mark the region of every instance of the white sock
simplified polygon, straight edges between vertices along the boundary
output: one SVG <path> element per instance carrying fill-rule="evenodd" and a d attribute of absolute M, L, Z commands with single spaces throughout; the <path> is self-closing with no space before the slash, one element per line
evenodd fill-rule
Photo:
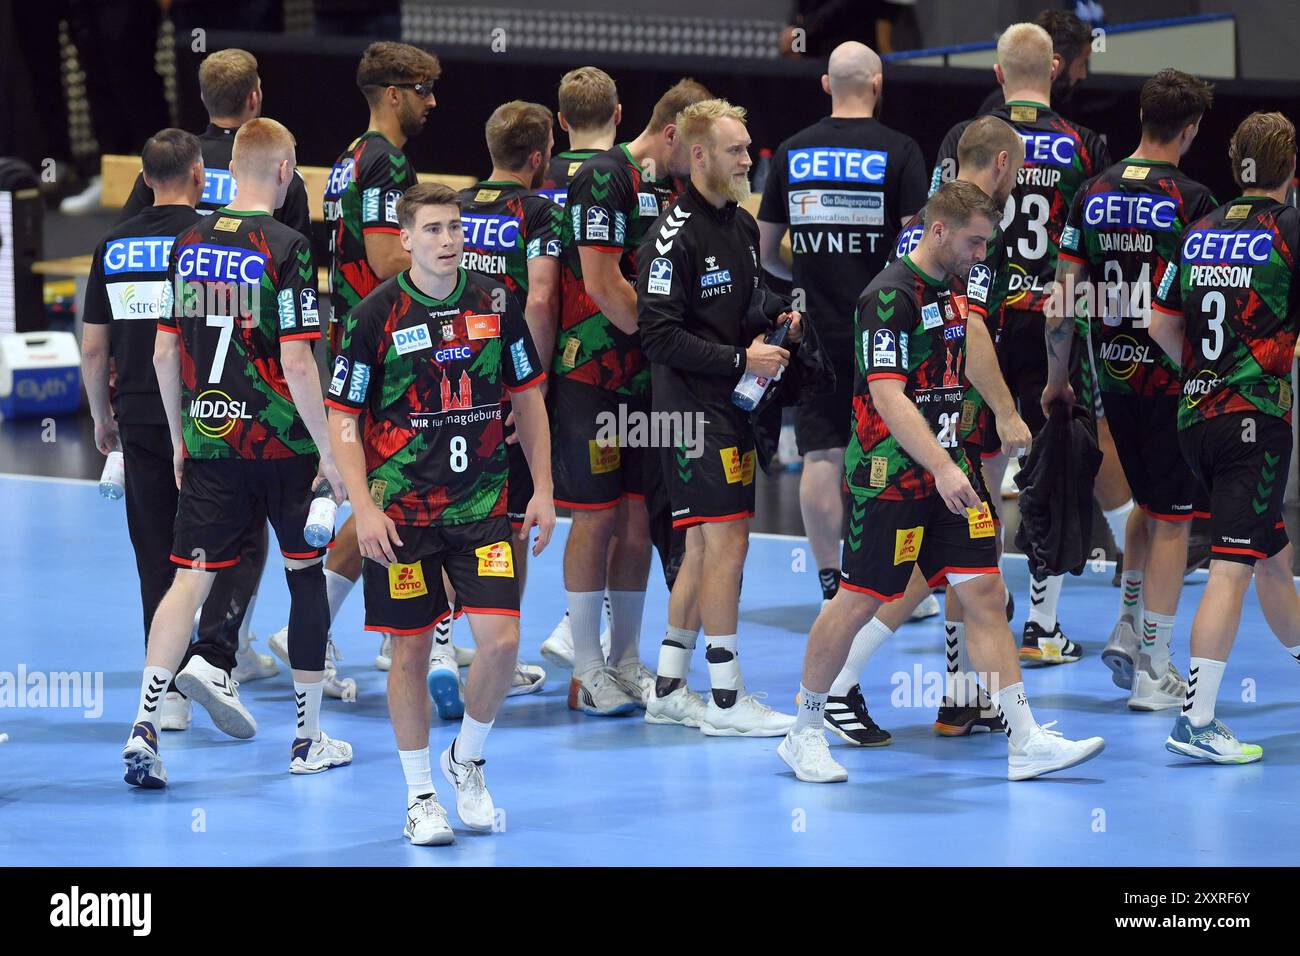
<path fill-rule="evenodd" d="M 980 706 L 977 680 L 966 650 L 965 629 L 964 622 L 944 621 L 946 667 L 945 700 L 956 706 Z"/>
<path fill-rule="evenodd" d="M 1200 728 L 1209 724 L 1214 720 L 1215 703 L 1227 662 L 1191 656 L 1188 676 L 1188 690 L 1182 712 L 1189 720 L 1193 727 Z"/>
<path fill-rule="evenodd" d="M 1031 607 L 1028 620 L 1037 624 L 1050 634 L 1057 625 L 1057 605 L 1063 581 L 1063 575 L 1054 575 L 1041 580 L 1031 577 L 1030 584 Z"/>
<path fill-rule="evenodd" d="M 574 650 L 574 663 L 573 676 L 582 679 L 606 664 L 600 641 L 600 627 L 604 590 L 589 592 L 566 591 Z"/>
<path fill-rule="evenodd" d="M 450 615 L 435 624 L 433 638 L 433 642 L 431 646 L 431 659 L 436 658 L 454 660 L 455 655 L 451 642 L 451 633 L 453 617 Z"/>
<path fill-rule="evenodd" d="M 1144 574 L 1141 569 L 1131 570 L 1126 567 L 1121 573 L 1121 619 L 1128 618 L 1135 630 L 1140 630 L 1144 612 L 1142 592 L 1143 588 Z"/>
<path fill-rule="evenodd" d="M 1103 510 L 1103 515 L 1109 527 L 1117 548 L 1121 552 L 1126 552 L 1126 526 L 1128 518 L 1134 507 L 1134 502 L 1130 499 L 1123 504 L 1111 510 Z"/>
<path fill-rule="evenodd" d="M 173 672 L 165 668 L 157 666 L 146 666 L 143 672 L 140 697 L 135 722 L 146 722 L 157 725 L 156 713 L 174 676 Z"/>
<path fill-rule="evenodd" d="M 426 747 L 420 750 L 405 751 L 399 750 L 398 752 L 406 782 L 408 793 L 408 806 L 413 805 L 418 799 L 436 793 L 432 779 L 429 749 Z"/>
<path fill-rule="evenodd" d="M 688 675 L 692 654 L 696 645 L 698 631 L 670 626 L 666 630 L 664 640 L 661 644 L 656 674 L 657 678 L 672 681 L 685 681 Z"/>
<path fill-rule="evenodd" d="M 474 761 L 481 759 L 483 747 L 490 731 L 494 725 L 494 721 L 484 723 L 476 720 L 466 712 L 463 717 L 460 731 L 452 746 L 452 758 L 463 765 L 467 765 Z"/>
<path fill-rule="evenodd" d="M 240 645 L 248 644 L 251 628 L 251 622 L 253 610 L 257 599 L 257 593 L 255 592 L 250 596 L 238 633 L 238 640 Z"/>
<path fill-rule="evenodd" d="M 800 705 L 793 730 L 796 733 L 811 729 L 823 730 L 824 712 L 828 694 L 812 692 L 801 684 L 799 692 Z"/>
<path fill-rule="evenodd" d="M 329 608 L 329 618 L 332 625 L 342 604 L 357 582 L 331 570 L 325 569 L 324 573 L 326 581 L 327 597 Z"/>
<path fill-rule="evenodd" d="M 737 635 L 706 635 L 706 657 L 710 678 L 713 698 L 718 707 L 732 707 L 743 690 L 743 684 L 737 652 Z"/>
<path fill-rule="evenodd" d="M 1018 682 L 1000 690 L 995 696 L 994 701 L 1001 712 L 1007 727 L 1007 732 L 1012 746 L 1020 749 L 1037 728 L 1025 694 L 1023 682 Z"/>
<path fill-rule="evenodd" d="M 1143 613 L 1142 643 L 1141 650 L 1150 657 L 1157 678 L 1162 677 L 1168 668 L 1175 617 L 1146 610 Z"/>
<path fill-rule="evenodd" d="M 878 648 L 894 633 L 876 617 L 864 625 L 855 635 L 844 666 L 829 690 L 829 697 L 844 697 L 853 686 L 860 683 L 862 673 L 866 664 Z"/>
<path fill-rule="evenodd" d="M 314 741 L 320 737 L 319 716 L 323 690 L 323 681 L 305 683 L 295 680 L 294 685 L 297 713 L 296 738 L 301 739 L 310 739 Z"/>
<path fill-rule="evenodd" d="M 612 618 L 609 663 L 613 668 L 628 662 L 639 660 L 639 641 L 643 610 L 646 595 L 645 591 L 621 591 L 609 590 L 608 595 Z"/>

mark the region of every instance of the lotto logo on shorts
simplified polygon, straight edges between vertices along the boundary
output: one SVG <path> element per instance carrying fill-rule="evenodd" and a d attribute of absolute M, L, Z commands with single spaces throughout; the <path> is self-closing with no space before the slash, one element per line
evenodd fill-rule
<path fill-rule="evenodd" d="M 421 564 L 405 564 L 395 563 L 389 565 L 388 570 L 390 597 L 394 599 L 406 599 L 425 596 L 428 592 Z"/>
<path fill-rule="evenodd" d="M 721 449 L 720 454 L 727 482 L 731 484 L 741 483 L 747 486 L 753 482 L 756 456 L 753 450 L 748 451 L 742 456 L 739 452 L 738 447 L 732 447 Z"/>
<path fill-rule="evenodd" d="M 617 444 L 606 446 L 591 438 L 589 445 L 590 470 L 592 475 L 605 474 L 617 470 L 621 464 L 620 448 Z"/>
<path fill-rule="evenodd" d="M 477 573 L 479 577 L 487 576 L 513 578 L 514 574 L 512 551 L 510 544 L 505 541 L 502 541 L 476 548 L 475 553 L 478 560 Z"/>
<path fill-rule="evenodd" d="M 972 539 L 979 539 L 993 537 L 995 533 L 995 528 L 990 508 L 988 502 L 982 502 L 978 508 L 967 507 L 966 511 L 968 520 L 969 534 Z"/>
<path fill-rule="evenodd" d="M 895 566 L 905 563 L 916 561 L 919 555 L 919 551 L 923 537 L 924 527 L 919 526 L 912 528 L 896 530 L 896 535 L 893 562 Z"/>

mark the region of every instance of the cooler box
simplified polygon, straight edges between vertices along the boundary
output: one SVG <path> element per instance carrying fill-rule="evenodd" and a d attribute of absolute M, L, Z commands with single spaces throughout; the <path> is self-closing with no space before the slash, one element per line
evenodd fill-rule
<path fill-rule="evenodd" d="M 76 336 L 67 332 L 22 332 L 0 334 L 0 417 L 6 418 L 55 416 L 75 413 L 80 405 L 80 356 Z"/>

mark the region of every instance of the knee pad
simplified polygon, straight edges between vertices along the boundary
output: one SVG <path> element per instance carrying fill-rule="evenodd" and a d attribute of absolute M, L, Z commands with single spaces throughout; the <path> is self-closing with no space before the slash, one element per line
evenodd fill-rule
<path fill-rule="evenodd" d="M 286 569 L 285 573 L 291 600 L 288 628 L 288 650 L 291 667 L 296 670 L 313 671 L 324 671 L 326 645 L 329 631 L 329 609 L 323 565 L 319 562 L 302 569 Z"/>

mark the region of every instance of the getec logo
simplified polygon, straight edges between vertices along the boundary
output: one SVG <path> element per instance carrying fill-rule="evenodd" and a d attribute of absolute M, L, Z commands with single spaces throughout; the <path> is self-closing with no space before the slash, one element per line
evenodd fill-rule
<path fill-rule="evenodd" d="M 434 352 L 434 360 L 439 363 L 460 360 L 469 360 L 472 356 L 472 351 L 469 346 L 462 345 L 439 349 Z"/>
<path fill-rule="evenodd" d="M 1219 263 L 1223 262 L 1264 264 L 1269 261 L 1272 248 L 1272 233 L 1266 230 L 1219 231 L 1209 230 L 1195 230 L 1188 234 L 1183 244 L 1183 261 L 1197 263 Z"/>
<path fill-rule="evenodd" d="M 198 431 L 207 437 L 222 438 L 231 431 L 239 420 L 251 420 L 252 416 L 248 412 L 246 403 L 232 399 L 226 392 L 216 389 L 210 389 L 200 393 L 190 402 L 189 415 Z"/>
<path fill-rule="evenodd" d="M 184 246 L 177 255 L 176 275 L 181 279 L 239 283 L 253 285 L 259 284 L 266 268 L 266 258 L 260 253 L 252 250 L 201 243 Z"/>
<path fill-rule="evenodd" d="M 517 248 L 519 239 L 519 222 L 515 217 L 475 214 L 462 214 L 462 219 L 465 243 L 467 247 L 497 251 L 510 251 Z"/>
<path fill-rule="evenodd" d="M 206 205 L 224 206 L 234 199 L 236 192 L 236 185 L 233 177 L 228 169 L 205 168 L 204 172 L 205 180 L 201 202 Z"/>
<path fill-rule="evenodd" d="M 326 184 L 325 197 L 334 199 L 338 198 L 351 182 L 353 178 L 355 167 L 355 161 L 350 157 L 335 164 L 332 168 Z"/>
<path fill-rule="evenodd" d="M 814 181 L 883 183 L 885 178 L 888 156 L 886 151 L 829 147 L 812 147 L 790 151 L 788 159 L 788 179 L 790 183 Z"/>
<path fill-rule="evenodd" d="M 168 259 L 174 240 L 170 237 L 130 237 L 113 240 L 106 245 L 103 260 L 104 275 L 113 275 L 125 272 L 166 272 Z"/>
<path fill-rule="evenodd" d="M 1084 206 L 1084 219 L 1086 224 L 1094 227 L 1103 225 L 1115 227 L 1138 228 L 1160 231 L 1171 231 L 1176 224 L 1177 204 L 1172 198 L 1117 192 L 1107 192 L 1088 196 Z"/>
<path fill-rule="evenodd" d="M 1020 136 L 1025 146 L 1025 163 L 1035 165 L 1071 166 L 1076 154 L 1076 145 L 1074 139 L 1068 134 L 1045 131 L 1041 132 L 1021 132 Z"/>

